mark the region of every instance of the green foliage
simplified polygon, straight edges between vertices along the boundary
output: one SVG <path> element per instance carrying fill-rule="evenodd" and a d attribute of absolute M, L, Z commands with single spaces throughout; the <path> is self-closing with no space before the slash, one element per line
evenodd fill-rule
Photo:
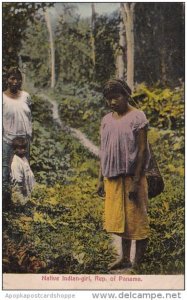
<path fill-rule="evenodd" d="M 149 89 L 142 84 L 136 95 L 141 95 L 142 91 L 146 96 L 140 105 L 148 117 L 151 127 L 149 131 L 149 140 L 152 145 L 155 155 L 165 182 L 165 189 L 164 193 L 150 201 L 149 205 L 149 209 L 151 232 L 148 248 L 143 264 L 136 272 L 140 274 L 180 274 L 184 272 L 184 183 L 184 94 L 183 87 L 174 90 L 164 89 L 162 90 L 158 88 L 154 89 Z"/>
<path fill-rule="evenodd" d="M 166 185 L 164 194 L 150 202 L 149 206 L 149 210 L 151 231 L 151 235 L 148 246 L 147 252 L 144 259 L 144 263 L 140 267 L 138 271 L 139 274 L 184 274 L 184 257 L 185 259 L 184 250 L 184 180 L 176 177 L 174 181 L 174 179 L 170 182 L 166 181 Z"/>
<path fill-rule="evenodd" d="M 33 115 L 34 137 L 31 147 L 31 166 L 39 184 L 33 192 L 32 199 L 26 206 L 24 211 L 18 207 L 14 211 L 3 214 L 4 229 L 3 234 L 3 262 L 4 272 L 47 273 L 71 273 L 80 274 L 109 273 L 108 264 L 112 261 L 114 254 L 109 237 L 102 229 L 102 222 L 103 202 L 95 193 L 99 163 L 84 147 L 67 132 L 59 130 L 54 124 L 52 117 L 51 104 L 47 103 L 38 96 L 33 96 Z M 160 119 L 155 117 L 151 112 L 155 98 L 149 95 L 166 95 L 162 98 L 167 99 L 170 110 L 168 116 L 173 112 L 173 98 L 181 104 L 183 98 L 178 96 L 183 94 L 182 88 L 177 91 L 163 91 L 144 88 L 149 98 L 149 102 L 143 101 L 142 108 L 151 120 L 151 127 L 149 133 L 149 140 L 152 146 L 165 182 L 165 192 L 149 201 L 149 212 L 151 231 L 148 247 L 144 261 L 134 272 L 140 274 L 180 274 L 184 272 L 184 136 L 180 134 L 184 130 L 182 119 L 183 113 L 181 109 L 176 120 L 176 129 L 172 130 L 165 122 L 160 130 Z M 51 93 L 52 98 L 58 100 L 62 121 L 85 132 L 93 140 L 98 144 L 100 119 L 106 112 L 105 105 L 100 94 L 87 86 L 83 88 L 67 85 L 62 88 L 63 93 L 59 97 L 59 91 Z M 165 105 L 165 101 L 159 101 L 159 105 L 154 104 L 160 116 Z M 27 244 L 31 252 L 28 252 Z"/>
<path fill-rule="evenodd" d="M 182 3 L 164 3 L 154 2 L 150 3 L 140 2 L 136 4 L 135 11 L 134 34 L 135 32 L 135 82 L 145 82 L 149 85 L 153 85 L 158 81 L 162 87 L 168 86 L 173 87 L 180 85 L 180 79 L 184 77 L 184 53 L 185 35 L 184 31 L 185 13 L 184 7 Z"/>
<path fill-rule="evenodd" d="M 66 132 L 58 132 L 57 128 L 52 124 L 50 104 L 46 103 L 38 97 L 33 96 L 33 113 L 34 137 L 31 149 L 31 166 L 36 178 L 39 183 L 44 183 L 36 186 L 33 192 L 31 201 L 23 209 L 16 206 L 11 213 L 4 213 L 4 220 L 5 225 L 3 254 L 4 260 L 3 266 L 5 272 L 28 273 L 73 273 L 77 274 L 86 273 L 108 273 L 108 263 L 113 259 L 113 252 L 109 237 L 102 229 L 103 200 L 97 196 L 95 192 L 97 181 L 98 163 L 78 142 L 73 139 Z M 32 264 L 28 258 L 28 250 L 26 244 L 30 245 Z M 14 263 L 11 263 L 14 255 Z"/>
<path fill-rule="evenodd" d="M 140 90 L 138 90 L 136 95 L 146 94 L 145 99 L 138 105 L 143 109 L 150 120 L 149 140 L 151 143 L 158 163 L 165 182 L 165 190 L 163 194 L 156 198 L 152 199 L 149 205 L 149 209 L 151 233 L 148 250 L 146 255 L 145 262 L 137 271 L 137 273 L 146 274 L 174 274 L 183 273 L 184 269 L 184 177 L 184 126 L 183 122 L 184 118 L 183 101 L 183 87 L 173 90 L 166 89 L 162 90 L 158 88 L 154 89 L 149 89 L 142 85 Z M 82 126 L 88 135 L 90 131 L 90 121 L 92 117 L 89 116 L 89 128 L 84 124 L 79 113 L 78 105 L 83 111 L 82 116 L 87 110 L 86 106 L 84 109 L 84 103 L 79 105 L 80 101 L 76 100 L 75 96 L 69 98 L 67 95 L 65 103 L 61 105 L 61 114 L 65 117 L 63 114 L 67 112 L 66 118 L 72 121 L 73 115 L 73 107 L 77 107 L 74 116 L 73 123 L 80 127 Z M 99 111 L 94 121 L 94 126 L 92 136 L 92 140 L 94 136 L 94 132 L 98 132 L 99 124 Z M 106 113 L 101 99 L 99 107 L 94 109 L 98 109 L 102 114 Z M 163 122 L 164 118 L 170 119 L 170 115 L 176 118 L 171 118 L 173 126 L 168 122 Z M 86 103 L 92 98 L 88 96 Z M 176 264 L 172 263 L 176 257 Z M 155 108 L 158 114 L 155 117 Z M 70 105 L 69 110 L 67 105 Z M 175 113 L 175 106 L 177 113 Z"/>
<path fill-rule="evenodd" d="M 31 167 L 39 184 L 34 190 L 31 201 L 23 208 L 16 207 L 11 212 L 3 213 L 3 272 L 24 273 L 108 273 L 108 265 L 113 256 L 109 237 L 102 229 L 102 220 L 103 202 L 94 194 L 98 168 L 98 161 L 76 140 L 56 126 L 52 119 L 51 105 L 45 102 L 37 96 L 33 96 L 33 126 L 34 136 L 31 146 Z M 135 272 L 143 274 L 179 274 L 184 272 L 184 95 L 183 86 L 174 89 L 162 88 L 169 85 L 177 86 L 180 78 L 184 76 L 183 64 L 184 60 L 184 12 L 182 3 L 149 4 L 137 2 L 135 10 L 135 81 L 140 82 L 144 81 L 152 84 L 159 81 L 159 87 L 148 88 L 145 84 L 140 85 L 136 92 L 137 99 L 143 97 L 140 106 L 150 121 L 149 139 L 151 143 L 165 182 L 165 190 L 163 194 L 151 200 L 149 207 L 151 234 L 147 253 L 143 265 Z M 96 16 L 94 33 L 96 65 L 93 66 L 91 55 L 91 35 L 89 19 L 81 20 L 76 13 L 75 5 L 62 3 L 60 17 L 54 17 L 53 30 L 55 40 L 56 76 L 57 83 L 55 92 L 50 94 L 59 104 L 60 115 L 64 123 L 81 130 L 95 143 L 99 145 L 99 133 L 100 119 L 107 111 L 100 92 L 102 82 L 115 75 L 115 57 L 119 42 L 118 27 L 120 21 L 118 13 L 108 16 Z M 3 3 L 3 65 L 7 66 L 18 63 L 18 57 L 21 53 L 23 61 L 27 63 L 26 83 L 32 80 L 37 87 L 48 87 L 50 78 L 50 57 L 47 28 L 40 8 L 53 5 L 53 3 L 12 3 Z M 97 84 L 90 86 L 90 81 L 98 82 Z"/>
<path fill-rule="evenodd" d="M 134 96 L 138 97 L 143 94 L 144 98 L 140 104 L 141 108 L 146 114 L 150 122 L 151 126 L 153 126 L 162 129 L 172 129 L 172 130 L 176 129 L 184 131 L 184 87 L 183 85 L 172 90 L 168 88 L 163 89 L 158 87 L 150 89 L 143 84 L 142 84 L 137 87 L 137 90 Z"/>
<path fill-rule="evenodd" d="M 60 16 L 55 33 L 56 41 L 56 57 L 58 64 L 56 68 L 58 81 L 57 88 L 61 86 L 63 82 L 67 83 L 72 81 L 80 84 L 81 83 L 86 82 L 92 79 L 93 75 L 93 68 L 91 58 L 91 35 L 89 25 L 90 27 L 89 20 L 81 20 L 75 13 L 73 19 L 65 17 L 65 12 Z"/>
<path fill-rule="evenodd" d="M 92 60 L 92 45 L 91 38 L 90 21 L 86 19 L 83 20 L 79 18 L 73 6 L 67 11 L 66 6 L 61 8 L 61 13 L 58 19 L 53 26 L 55 50 L 55 58 L 56 64 L 55 68 L 57 85 L 56 86 L 57 89 L 61 88 L 63 83 L 75 82 L 76 84 L 85 83 L 91 81 L 99 82 L 100 84 L 115 74 L 115 51 L 117 47 L 119 37 L 117 28 L 119 21 L 119 15 L 115 13 L 111 19 L 106 16 L 101 16 L 96 18 L 96 22 L 93 34 L 94 35 L 95 45 L 96 64 L 94 67 Z M 46 62 L 50 61 L 50 55 L 47 29 L 44 18 L 41 14 L 34 22 L 29 24 L 26 33 L 26 38 L 22 44 L 22 48 L 20 53 L 27 64 L 30 74 L 29 76 L 34 80 L 36 86 L 49 86 L 50 74 L 50 64 L 46 63 Z"/>
<path fill-rule="evenodd" d="M 149 133 L 149 139 L 153 147 L 155 155 L 165 182 L 165 190 L 161 195 L 149 201 L 148 212 L 149 212 L 151 232 L 147 251 L 142 265 L 138 268 L 137 273 L 142 274 L 180 274 L 184 272 L 184 201 L 185 197 L 184 192 L 184 156 L 182 151 L 184 144 L 184 136 L 179 138 L 174 131 L 168 130 L 162 131 L 152 128 Z"/>
<path fill-rule="evenodd" d="M 31 157 L 30 162 L 31 168 L 35 171 L 36 175 L 36 181 L 42 183 L 49 185 L 53 185 L 57 182 L 64 182 L 70 167 L 70 155 L 67 146 L 69 142 L 68 137 L 64 138 L 60 132 L 54 136 L 54 133 L 56 129 L 52 121 L 52 115 L 51 106 L 47 101 L 47 103 L 36 96 L 32 96 L 33 106 L 33 126 L 34 136 L 33 141 L 31 145 Z M 45 124 L 45 127 L 42 126 Z"/>
<path fill-rule="evenodd" d="M 119 41 L 119 34 L 118 30 L 119 22 L 120 16 L 119 18 L 119 13 L 113 13 L 112 18 L 105 15 L 98 16 L 96 19 L 94 32 L 95 44 L 96 59 L 95 72 L 95 81 L 102 84 L 112 77 L 116 76 L 115 75 L 116 69 L 115 63 L 116 65 L 116 51 L 118 47 Z"/>
<path fill-rule="evenodd" d="M 84 19 L 79 16 L 77 12 L 75 3 L 12 3 L 7 3 L 3 2 L 3 65 L 9 66 L 18 63 L 20 53 L 24 62 L 28 63 L 28 72 L 31 72 L 37 86 L 49 86 L 50 73 L 50 52 L 49 39 L 47 34 L 47 28 L 41 11 L 47 7 L 54 6 L 51 14 L 55 51 L 56 66 L 55 66 L 57 86 L 69 82 L 83 83 L 92 81 L 102 83 L 116 74 L 116 63 L 117 53 L 122 50 L 125 54 L 127 49 L 120 49 L 119 42 L 119 28 L 120 18 L 118 10 L 110 15 L 99 15 L 97 11 L 92 32 L 90 26 L 91 21 L 90 18 Z M 183 3 L 136 3 L 135 10 L 134 26 L 135 42 L 135 82 L 140 82 L 144 81 L 149 84 L 153 84 L 158 81 L 161 86 L 177 86 L 180 81 L 184 79 L 184 7 Z M 92 60 L 93 42 L 94 40 L 94 56 L 96 59 L 95 65 Z"/>
<path fill-rule="evenodd" d="M 50 64 L 46 64 L 46 61 L 50 61 L 49 40 L 48 34 L 49 35 L 44 17 L 44 15 L 40 15 L 38 19 L 37 17 L 32 23 L 30 22 L 26 31 L 26 39 L 22 43 L 22 47 L 20 53 L 22 57 L 23 61 L 26 61 L 27 67 L 29 70 L 29 80 L 35 83 L 35 86 L 40 86 L 44 87 L 50 84 Z M 36 79 L 37 76 L 37 81 Z"/>
<path fill-rule="evenodd" d="M 99 135 L 100 121 L 102 117 L 106 114 L 107 110 L 105 103 L 101 94 L 95 90 L 91 90 L 88 85 L 84 85 L 81 89 L 80 86 L 74 86 L 74 95 L 66 95 L 59 97 L 58 93 L 54 93 L 53 96 L 59 104 L 59 109 L 60 115 L 62 120 L 66 120 L 66 123 L 73 127 L 78 128 L 82 131 L 95 143 L 99 146 Z M 71 87 L 69 84 L 69 90 L 72 91 Z"/>
<path fill-rule="evenodd" d="M 7 263 L 3 265 L 7 272 L 14 272 L 18 273 L 26 271 L 28 267 L 25 263 L 26 259 L 20 262 L 20 254 L 22 248 L 16 251 L 15 263 L 11 264 L 10 260 L 12 256 L 11 249 L 15 251 L 15 247 L 8 250 L 9 245 L 19 243 L 24 238 L 27 243 L 32 245 L 31 249 L 35 249 L 34 257 L 39 261 L 40 268 L 36 272 L 79 274 L 88 273 L 92 274 L 97 273 L 107 273 L 109 263 L 112 258 L 112 249 L 109 243 L 109 237 L 102 231 L 102 225 L 103 201 L 94 193 L 96 181 L 87 175 L 86 177 L 78 178 L 71 183 L 63 186 L 59 185 L 49 188 L 44 185 L 39 185 L 34 188 L 31 202 L 25 208 L 23 213 L 27 216 L 20 215 L 20 211 L 12 214 L 10 219 L 8 214 L 5 221 L 7 229 L 6 234 L 9 238 L 4 241 L 4 258 Z M 19 266 L 16 271 L 14 267 Z M 9 251 L 9 256 L 5 254 Z M 29 272 L 32 273 L 31 267 Z"/>
<path fill-rule="evenodd" d="M 27 26 L 28 25 L 28 21 L 33 22 L 36 13 L 39 9 L 43 9 L 47 6 L 54 5 L 51 3 L 28 3 L 20 2 L 16 3 L 10 2 L 4 2 L 3 5 L 2 15 L 3 25 L 3 66 L 9 66 L 14 65 L 18 63 L 18 55 L 21 48 L 21 42 L 25 39 Z"/>

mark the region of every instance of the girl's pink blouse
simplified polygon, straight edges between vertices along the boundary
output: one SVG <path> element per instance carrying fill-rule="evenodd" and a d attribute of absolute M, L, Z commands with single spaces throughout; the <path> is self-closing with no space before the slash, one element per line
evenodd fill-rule
<path fill-rule="evenodd" d="M 138 149 L 137 140 L 137 132 L 142 128 L 148 127 L 148 121 L 143 111 L 137 110 L 135 109 L 119 119 L 115 119 L 112 112 L 108 114 L 102 119 L 100 131 L 101 137 L 101 143 L 100 152 L 101 164 L 102 172 L 103 176 L 108 178 L 117 176 L 121 174 L 129 175 L 133 175 L 135 166 Z M 147 142 L 147 152 L 145 160 L 145 170 L 148 167 L 150 158 L 149 146 Z"/>

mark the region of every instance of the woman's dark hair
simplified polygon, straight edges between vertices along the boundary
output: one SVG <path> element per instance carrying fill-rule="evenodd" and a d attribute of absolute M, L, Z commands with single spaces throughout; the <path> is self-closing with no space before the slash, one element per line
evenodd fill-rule
<path fill-rule="evenodd" d="M 125 81 L 118 79 L 112 79 L 108 81 L 107 81 L 104 86 L 103 91 L 103 95 L 106 99 L 110 94 L 121 94 L 129 97 L 130 99 L 132 91 L 131 90 L 127 83 Z"/>
<path fill-rule="evenodd" d="M 11 76 L 16 76 L 20 78 L 22 81 L 23 77 L 22 79 L 22 74 L 19 68 L 17 67 L 10 67 L 6 72 L 6 79 L 7 79 Z"/>

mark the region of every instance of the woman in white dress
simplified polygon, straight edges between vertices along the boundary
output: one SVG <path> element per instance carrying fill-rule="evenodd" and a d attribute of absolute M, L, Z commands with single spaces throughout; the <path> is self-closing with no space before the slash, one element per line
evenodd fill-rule
<path fill-rule="evenodd" d="M 28 148 L 26 153 L 27 159 L 29 156 L 29 145 L 32 134 L 31 105 L 31 99 L 29 94 L 21 89 L 22 83 L 22 75 L 20 71 L 17 67 L 11 67 L 7 72 L 6 76 L 6 80 L 7 88 L 3 93 L 3 158 L 2 162 L 3 192 L 3 209 L 6 210 L 10 208 L 11 199 L 10 184 L 10 169 L 11 163 L 13 156 L 13 151 L 12 142 L 15 138 L 19 137 L 23 137 L 27 139 L 28 143 Z"/>

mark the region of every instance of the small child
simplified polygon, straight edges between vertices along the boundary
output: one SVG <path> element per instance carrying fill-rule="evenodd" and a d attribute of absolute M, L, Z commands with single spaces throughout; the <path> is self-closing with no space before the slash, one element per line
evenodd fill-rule
<path fill-rule="evenodd" d="M 26 156 L 28 144 L 27 139 L 23 137 L 18 137 L 13 140 L 12 147 L 13 145 L 14 154 L 13 159 L 11 165 L 11 180 L 13 187 L 13 193 L 12 198 L 13 202 L 19 202 L 19 204 L 25 205 L 29 199 L 35 182 L 34 176 L 27 159 Z"/>

